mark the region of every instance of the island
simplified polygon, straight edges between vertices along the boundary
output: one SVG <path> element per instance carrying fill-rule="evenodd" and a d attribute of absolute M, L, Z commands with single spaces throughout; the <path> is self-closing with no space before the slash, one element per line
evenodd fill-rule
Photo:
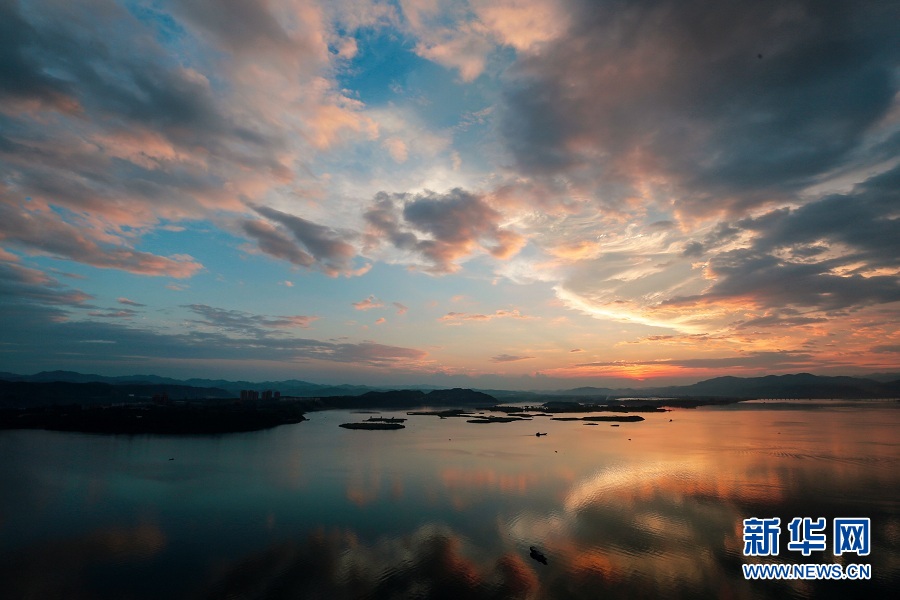
<path fill-rule="evenodd" d="M 504 423 L 516 421 L 526 421 L 531 420 L 523 418 L 508 416 L 507 417 L 489 416 L 484 416 L 482 417 L 478 417 L 474 419 L 470 419 L 465 422 L 470 423 L 474 423 L 478 424 L 489 423 Z"/>
<path fill-rule="evenodd" d="M 339 424 L 339 427 L 356 430 L 391 430 L 404 429 L 405 425 L 393 422 L 376 422 L 366 421 L 368 422 L 348 423 Z"/>
<path fill-rule="evenodd" d="M 437 416 L 441 418 L 454 417 L 473 417 L 477 416 L 473 412 L 468 412 L 462 409 L 448 409 L 446 410 L 432 410 L 410 411 L 406 413 L 409 416 Z"/>
<path fill-rule="evenodd" d="M 644 417 L 637 415 L 624 415 L 622 416 L 596 416 L 574 417 L 554 417 L 550 420 L 563 421 L 591 421 L 636 422 L 645 421 Z"/>

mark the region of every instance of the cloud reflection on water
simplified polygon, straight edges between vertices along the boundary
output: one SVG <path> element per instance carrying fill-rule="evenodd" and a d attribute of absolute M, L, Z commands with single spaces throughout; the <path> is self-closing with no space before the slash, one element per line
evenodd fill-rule
<path fill-rule="evenodd" d="M 516 554 L 506 553 L 487 563 L 458 535 L 444 528 L 430 525 L 420 528 L 407 537 L 385 537 L 370 545 L 361 544 L 354 534 L 346 531 L 316 532 L 304 540 L 283 542 L 228 566 L 209 585 L 207 598 L 449 598 L 493 599 L 530 597 L 537 588 L 537 578 L 532 567 Z"/>
<path fill-rule="evenodd" d="M 130 528 L 115 527 L 101 528 L 76 538 L 49 540 L 35 545 L 0 562 L 0 590 L 6 598 L 86 598 L 99 597 L 103 595 L 88 583 L 88 572 L 98 565 L 137 563 L 149 560 L 163 551 L 167 543 L 167 535 L 155 524 L 143 524 Z"/>
<path fill-rule="evenodd" d="M 535 438 L 531 422 L 479 426 L 448 420 L 411 419 L 404 435 L 391 438 L 346 433 L 336 445 L 333 439 L 344 414 L 315 415 L 322 422 L 227 438 L 98 437 L 30 431 L 7 436 L 0 471 L 11 486 L 0 488 L 0 544 L 0 598 L 24 589 L 41 591 L 50 572 L 51 598 L 64 584 L 71 597 L 168 597 L 161 590 L 182 597 L 400 598 L 419 597 L 569 599 L 659 597 L 714 598 L 886 596 L 900 578 L 900 515 L 896 429 L 900 416 L 892 409 L 850 412 L 836 409 L 786 412 L 762 408 L 683 411 L 649 417 L 645 422 L 616 428 L 586 427 L 570 422 L 547 421 L 548 437 Z M 872 581 L 764 585 L 743 581 L 741 520 L 753 516 L 872 517 L 872 543 Z M 129 514 L 148 515 L 157 529 L 116 530 L 116 519 Z M 528 558 L 531 544 L 547 555 L 547 566 Z M 799 553 L 785 552 L 783 531 L 781 562 L 803 560 Z M 814 563 L 836 560 L 826 553 L 811 558 Z"/>

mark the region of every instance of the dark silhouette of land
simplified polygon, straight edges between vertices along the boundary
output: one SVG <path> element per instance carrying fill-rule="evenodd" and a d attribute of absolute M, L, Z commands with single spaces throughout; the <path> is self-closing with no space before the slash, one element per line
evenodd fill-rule
<path fill-rule="evenodd" d="M 285 424 L 298 423 L 305 420 L 302 407 L 299 403 L 285 403 L 264 407 L 227 404 L 194 404 L 178 406 L 148 406 L 136 405 L 103 407 L 97 406 L 83 408 L 78 405 L 59 405 L 36 409 L 0 409 L 0 429 L 40 429 L 97 433 L 146 434 L 215 434 L 261 430 Z"/>
<path fill-rule="evenodd" d="M 645 421 L 644 417 L 637 415 L 619 415 L 615 416 L 595 416 L 573 417 L 554 417 L 550 420 L 565 421 L 593 421 L 620 422 L 636 422 Z"/>
<path fill-rule="evenodd" d="M 499 404 L 496 396 L 467 388 L 437 389 L 372 390 L 363 386 L 349 386 L 359 393 L 325 396 L 295 396 L 266 393 L 261 402 L 257 392 L 237 398 L 233 382 L 224 387 L 200 387 L 157 376 L 104 377 L 107 381 L 85 381 L 99 376 L 57 371 L 28 376 L 0 373 L 0 429 L 27 428 L 114 433 L 219 433 L 256 430 L 305 420 L 304 413 L 333 409 L 409 409 L 409 415 L 433 415 L 441 418 L 462 417 L 475 424 L 511 422 L 556 414 L 599 412 L 618 413 L 614 416 L 554 417 L 558 420 L 635 422 L 644 418 L 630 413 L 661 413 L 669 407 L 689 408 L 712 404 L 727 404 L 749 399 L 860 399 L 900 397 L 900 380 L 888 381 L 848 377 L 827 377 L 805 374 L 750 378 L 720 377 L 685 386 L 674 386 L 637 390 L 629 389 L 581 388 L 555 393 L 497 391 L 506 401 L 531 401 L 528 407 Z M 397 429 L 400 419 L 376 417 L 348 428 Z M 247 389 L 303 384 L 323 388 L 297 379 L 286 382 L 237 383 Z M 502 416 L 483 415 L 485 411 L 506 413 Z M 878 378 L 887 379 L 889 374 L 880 374 Z"/>
<path fill-rule="evenodd" d="M 443 410 L 433 410 L 411 411 L 406 414 L 410 415 L 414 415 L 437 416 L 441 418 L 454 417 L 476 417 L 474 413 L 460 409 L 447 409 Z"/>
<path fill-rule="evenodd" d="M 87 382 L 81 383 L 61 381 L 49 382 L 0 381 L 0 407 L 15 407 L 19 408 L 77 404 L 84 406 L 96 406 L 118 404 L 131 404 L 149 401 L 155 396 L 166 396 L 171 399 L 186 400 L 208 400 L 234 398 L 233 394 L 218 388 L 201 388 L 183 385 L 122 384 L 118 385 L 96 382 Z"/>
<path fill-rule="evenodd" d="M 320 398 L 319 403 L 323 408 L 344 409 L 374 408 L 395 409 L 409 409 L 432 406 L 437 407 L 480 406 L 496 404 L 497 399 L 490 395 L 469 389 L 453 388 L 427 392 L 415 390 L 372 391 L 356 396 L 336 396 Z"/>
<path fill-rule="evenodd" d="M 506 401 L 522 401 L 539 403 L 556 400 L 595 400 L 658 398 L 692 400 L 735 399 L 855 399 L 900 398 L 900 373 L 874 373 L 865 377 L 825 376 L 802 373 L 745 378 L 729 376 L 713 378 L 690 385 L 637 388 L 582 387 L 545 392 L 482 389 L 475 392 Z M 116 393 L 151 394 L 170 388 L 169 397 L 196 397 L 225 398 L 238 396 L 245 389 L 278 389 L 283 396 L 302 398 L 334 398 L 337 404 L 351 404 L 348 398 L 365 396 L 368 403 L 362 403 L 366 409 L 376 406 L 386 398 L 395 404 L 400 397 L 397 390 L 358 385 L 322 385 L 296 379 L 258 382 L 197 379 L 180 380 L 152 375 L 136 375 L 112 377 L 66 371 L 49 371 L 30 375 L 0 372 L 0 399 L 7 394 L 3 384 L 18 382 L 37 383 L 102 383 L 117 387 Z M 458 400 L 443 402 L 442 394 L 455 395 L 455 390 L 436 389 L 437 386 L 410 386 L 404 399 L 412 402 L 427 396 L 427 402 L 434 406 L 446 406 Z M 465 405 L 487 405 L 493 401 L 478 400 L 473 396 Z M 65 403 L 82 400 L 71 398 Z"/>
<path fill-rule="evenodd" d="M 619 404 L 571 402 L 551 401 L 538 406 L 529 407 L 497 405 L 485 409 L 498 412 L 503 412 L 511 416 L 547 416 L 542 412 L 532 414 L 526 411 L 550 411 L 554 413 L 614 412 L 621 413 L 627 413 L 642 412 L 647 413 L 666 412 L 665 408 L 655 404 Z"/>
<path fill-rule="evenodd" d="M 495 423 L 505 423 L 519 421 L 530 420 L 522 417 L 512 417 L 508 416 L 504 417 L 494 416 L 480 416 L 474 419 L 470 419 L 465 422 L 470 423 L 478 424 Z"/>
<path fill-rule="evenodd" d="M 348 429 L 371 430 L 396 430 L 405 428 L 405 425 L 399 423 L 383 422 L 362 422 L 360 423 L 344 423 L 339 425 L 340 427 Z"/>
<path fill-rule="evenodd" d="M 746 378 L 728 376 L 718 377 L 685 386 L 670 386 L 636 389 L 620 389 L 585 387 L 555 392 L 551 395 L 611 398 L 684 398 L 699 399 L 703 398 L 766 399 L 871 399 L 900 397 L 900 376 L 894 375 L 892 380 L 887 380 L 890 374 L 874 374 L 875 379 L 843 376 L 822 376 L 805 373 L 786 375 L 774 375 Z"/>

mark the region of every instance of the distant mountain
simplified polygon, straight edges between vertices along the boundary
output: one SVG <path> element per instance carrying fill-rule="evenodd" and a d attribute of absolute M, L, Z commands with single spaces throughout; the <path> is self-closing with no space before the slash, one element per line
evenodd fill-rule
<path fill-rule="evenodd" d="M 884 383 L 900 381 L 900 373 L 893 372 L 895 373 L 876 373 L 860 376 L 861 378 L 868 379 Z"/>
<path fill-rule="evenodd" d="M 312 383 L 300 380 L 270 381 L 259 382 L 218 380 L 194 378 L 186 380 L 181 380 L 153 375 L 106 376 L 58 370 L 41 372 L 33 375 L 19 375 L 11 373 L 0 373 L 0 380 L 10 381 L 33 382 L 102 383 L 113 385 L 131 385 L 135 384 L 158 385 L 177 385 L 201 388 L 217 388 L 228 391 L 232 396 L 239 396 L 241 390 L 277 390 L 286 396 L 315 397 L 358 395 L 371 391 L 382 389 L 369 386 L 347 385 L 328 385 Z"/>
<path fill-rule="evenodd" d="M 552 393 L 574 396 L 589 396 L 600 397 L 610 395 L 620 395 L 624 392 L 629 394 L 635 390 L 628 388 L 619 388 L 615 389 L 611 388 L 600 388 L 587 386 L 554 392 Z"/>
<path fill-rule="evenodd" d="M 284 396 L 317 397 L 347 395 L 357 395 L 378 389 L 370 386 L 338 385 L 317 384 L 300 380 L 266 381 L 260 382 L 216 380 L 191 378 L 183 382 L 185 384 L 204 387 L 219 387 L 231 391 L 237 396 L 241 390 L 249 389 L 261 391 L 270 389 L 279 391 Z"/>
<path fill-rule="evenodd" d="M 221 399 L 233 397 L 228 391 L 217 388 L 203 388 L 181 385 L 155 384 L 113 384 L 98 382 L 73 382 L 57 381 L 33 382 L 0 380 L 0 408 L 24 408 L 42 406 L 77 404 L 89 406 L 95 405 L 123 404 L 149 401 L 156 395 L 166 394 L 170 400 L 180 400 Z"/>
<path fill-rule="evenodd" d="M 839 398 L 846 399 L 891 398 L 900 397 L 900 381 L 881 382 L 865 378 L 838 376 L 822 376 L 803 373 L 788 375 L 773 375 L 750 378 L 727 376 L 719 377 L 684 386 L 672 386 L 638 389 L 577 388 L 559 393 L 572 396 L 615 397 L 720 397 L 739 398 L 828 399 Z"/>
<path fill-rule="evenodd" d="M 498 400 L 490 395 L 469 389 L 453 388 L 454 389 L 433 390 L 427 393 L 421 390 L 413 390 L 371 391 L 358 396 L 346 396 L 321 398 L 322 408 L 362 409 L 369 408 L 393 408 L 397 409 L 416 408 L 426 406 L 438 407 L 489 406 L 496 404 Z"/>
<path fill-rule="evenodd" d="M 57 371 L 45 371 L 29 376 L 22 376 L 20 381 L 35 382 L 58 382 L 81 383 L 89 383 L 93 382 L 104 383 L 114 383 L 113 378 L 91 374 L 85 374 L 69 371 L 55 370 Z"/>
<path fill-rule="evenodd" d="M 113 385 L 126 384 L 159 384 L 186 385 L 186 382 L 170 378 L 153 375 L 135 375 L 111 377 L 92 374 L 84 374 L 71 371 L 56 370 L 54 371 L 44 371 L 31 376 L 16 375 L 9 373 L 0 373 L 0 380 L 13 381 L 38 382 L 98 383 L 104 383 Z"/>
<path fill-rule="evenodd" d="M 282 395 L 311 398 L 341 398 L 362 397 L 360 402 L 341 400 L 348 407 L 390 399 L 405 405 L 414 401 L 440 406 L 456 403 L 474 405 L 491 402 L 475 395 L 481 394 L 492 400 L 539 402 L 545 399 L 571 399 L 600 401 L 610 398 L 637 397 L 790 398 L 853 398 L 900 398 L 900 376 L 892 373 L 875 374 L 871 377 L 822 376 L 806 373 L 745 378 L 729 376 L 719 377 L 684 386 L 666 386 L 642 389 L 595 387 L 588 386 L 549 392 L 528 392 L 497 390 L 482 390 L 478 392 L 456 388 L 452 390 L 433 389 L 428 386 L 417 386 L 399 391 L 390 388 L 355 385 L 334 385 L 318 384 L 296 379 L 258 382 L 195 378 L 182 380 L 152 375 L 135 375 L 111 377 L 67 371 L 46 371 L 28 376 L 0 372 L 0 382 L 7 382 L 104 384 L 117 387 L 138 386 L 170 386 L 189 397 L 202 397 L 209 392 L 188 392 L 180 389 L 217 390 L 209 397 L 238 397 L 241 390 L 278 390 Z"/>
<path fill-rule="evenodd" d="M 52 371 L 26 377 L 0 373 L 0 408 L 25 408 L 76 404 L 86 406 L 124 404 L 147 402 L 155 396 L 165 394 L 171 400 L 211 400 L 234 399 L 239 395 L 240 389 L 279 389 L 283 396 L 291 396 L 283 390 L 316 390 L 315 395 L 305 395 L 309 410 L 328 408 L 415 408 L 425 406 L 445 407 L 472 406 L 488 406 L 498 403 L 493 396 L 469 389 L 405 390 L 378 391 L 362 386 L 324 386 L 296 380 L 281 382 L 221 382 L 234 389 L 210 385 L 199 386 L 180 383 L 151 383 L 146 380 L 177 381 L 155 376 L 130 376 L 110 378 L 64 371 Z M 214 383 L 214 380 L 192 379 L 191 383 Z M 99 377 L 113 382 L 95 381 Z"/>
<path fill-rule="evenodd" d="M 838 398 L 853 399 L 896 397 L 900 394 L 900 386 L 861 378 L 839 376 L 835 377 L 801 374 L 748 378 L 722 377 L 705 381 L 689 386 L 682 386 L 672 391 L 675 396 L 724 396 L 758 398 L 819 399 Z"/>
<path fill-rule="evenodd" d="M 429 392 L 425 397 L 427 402 L 440 406 L 452 404 L 477 405 L 488 406 L 496 403 L 496 398 L 486 393 L 469 389 L 457 388 L 450 389 L 436 389 Z"/>

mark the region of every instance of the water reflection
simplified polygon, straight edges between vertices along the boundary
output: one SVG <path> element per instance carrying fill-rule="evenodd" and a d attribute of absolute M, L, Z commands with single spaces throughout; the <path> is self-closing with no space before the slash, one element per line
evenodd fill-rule
<path fill-rule="evenodd" d="M 132 528 L 119 528 L 115 527 L 99 529 L 80 537 L 50 541 L 25 548 L 3 561 L 0 570 L 4 598 L 72 598 L 106 596 L 103 589 L 109 590 L 111 581 L 107 580 L 106 585 L 95 588 L 85 575 L 88 570 L 103 566 L 112 571 L 122 564 L 143 562 L 153 558 L 163 550 L 167 540 L 165 535 L 156 525 L 145 524 Z"/>
<path fill-rule="evenodd" d="M 546 421 L 547 437 L 535 438 L 532 423 L 475 426 L 450 420 L 410 419 L 407 429 L 388 439 L 379 432 L 338 430 L 346 414 L 315 415 L 316 421 L 270 431 L 216 439 L 132 438 L 29 432 L 0 436 L 0 597 L 47 597 L 374 598 L 633 598 L 646 597 L 721 598 L 889 596 L 900 578 L 900 410 L 854 410 L 837 407 L 813 411 L 703 410 L 649 416 L 647 422 L 612 428 Z M 742 580 L 742 519 L 750 517 L 871 517 L 873 553 L 864 561 L 873 565 L 873 582 L 765 583 Z M 805 562 L 801 554 L 785 552 L 783 534 L 781 562 Z M 810 562 L 848 561 L 818 552 Z M 548 558 L 546 566 L 531 558 L 531 545 Z"/>
<path fill-rule="evenodd" d="M 301 541 L 281 543 L 224 568 L 209 586 L 205 595 L 209 598 L 451 598 L 495 599 L 528 597 L 537 590 L 538 582 L 532 567 L 516 554 L 503 554 L 488 563 L 456 533 L 437 526 L 424 526 L 406 537 L 386 537 L 371 545 L 361 544 L 353 534 L 344 531 L 316 532 Z"/>

